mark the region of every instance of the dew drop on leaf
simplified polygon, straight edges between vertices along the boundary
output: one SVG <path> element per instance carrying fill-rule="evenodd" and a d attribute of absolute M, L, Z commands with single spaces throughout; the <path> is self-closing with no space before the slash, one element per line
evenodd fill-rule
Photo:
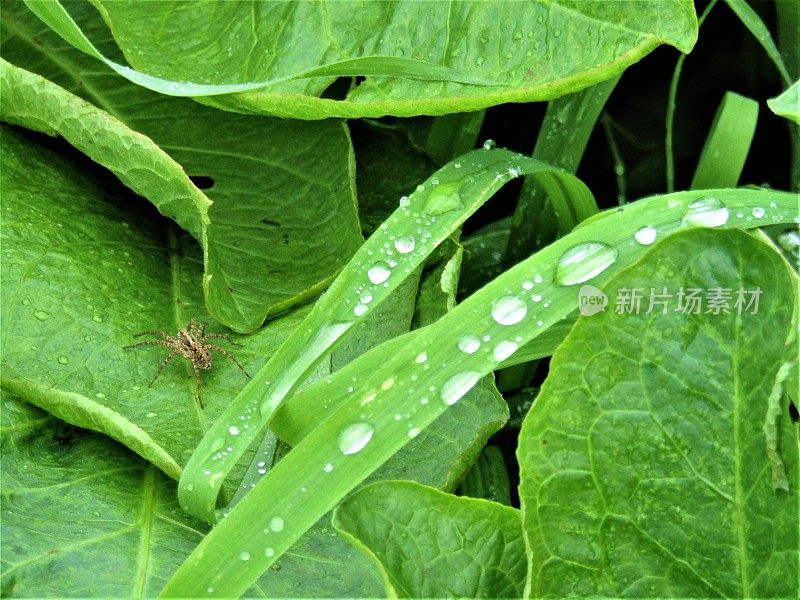
<path fill-rule="evenodd" d="M 518 348 L 518 344 L 512 341 L 502 341 L 493 349 L 493 358 L 498 362 L 502 362 L 511 356 Z"/>
<path fill-rule="evenodd" d="M 285 523 L 284 519 L 279 516 L 275 516 L 270 519 L 269 528 L 274 532 L 279 532 L 283 530 Z"/>
<path fill-rule="evenodd" d="M 486 150 L 491 150 L 495 148 L 496 147 L 496 143 L 495 141 L 491 139 L 487 139 L 483 144 L 483 148 Z"/>
<path fill-rule="evenodd" d="M 441 398 L 444 404 L 448 406 L 455 404 L 462 397 L 474 386 L 481 377 L 480 373 L 476 371 L 464 371 L 453 376 L 444 383 L 441 392 Z"/>
<path fill-rule="evenodd" d="M 419 353 L 415 359 L 415 363 L 421 364 L 426 362 L 428 357 L 426 352 L 421 352 L 420 355 Z"/>
<path fill-rule="evenodd" d="M 334 470 L 332 469 L 334 468 L 332 463 L 327 463 L 324 467 L 323 469 L 325 472 L 329 473 Z"/>
<path fill-rule="evenodd" d="M 239 559 L 243 561 L 247 561 L 250 559 L 250 555 L 249 552 L 245 551 L 244 551 L 239 554 Z"/>
<path fill-rule="evenodd" d="M 26 298 L 25 297 L 22 301 L 22 304 L 25 306 L 29 306 L 31 303 L 30 299 Z"/>
<path fill-rule="evenodd" d="M 657 234 L 657 230 L 652 226 L 645 226 L 636 231 L 634 235 L 634 239 L 639 243 L 643 245 L 651 245 L 655 241 Z"/>
<path fill-rule="evenodd" d="M 269 547 L 265 548 L 264 553 L 265 557 L 271 558 L 275 555 L 275 551 L 272 547 Z"/>
<path fill-rule="evenodd" d="M 519 298 L 515 296 L 505 296 L 496 300 L 492 306 L 492 317 L 498 324 L 505 325 L 512 325 L 518 323 L 523 320 L 527 313 L 527 308 L 524 302 Z"/>
<path fill-rule="evenodd" d="M 405 254 L 413 252 L 415 247 L 415 243 L 414 239 L 409 236 L 401 236 L 394 242 L 394 246 L 397 251 L 401 254 Z"/>
<path fill-rule="evenodd" d="M 754 207 L 751 212 L 752 216 L 755 218 L 760 219 L 764 217 L 765 213 L 765 212 L 764 208 L 760 207 Z"/>
<path fill-rule="evenodd" d="M 408 430 L 408 436 L 409 438 L 413 438 L 420 434 L 420 428 L 414 427 L 413 427 Z"/>
<path fill-rule="evenodd" d="M 373 436 L 374 428 L 368 423 L 361 422 L 350 425 L 341 431 L 338 442 L 339 447 L 343 454 L 348 455 L 355 454 L 364 448 Z"/>
<path fill-rule="evenodd" d="M 710 227 L 717 227 L 723 225 L 727 222 L 729 215 L 729 210 L 720 200 L 714 197 L 708 197 L 691 202 L 688 207 L 682 218 L 682 222 L 688 225 Z"/>
<path fill-rule="evenodd" d="M 240 432 L 237 426 L 230 426 L 228 429 L 230 435 L 235 436 L 239 435 Z"/>
<path fill-rule="evenodd" d="M 574 247 L 566 251 L 558 261 L 556 269 L 555 282 L 560 285 L 574 285 L 588 281 L 604 271 L 615 262 L 618 254 L 617 250 L 602 242 L 588 242 Z"/>
<path fill-rule="evenodd" d="M 378 261 L 370 267 L 367 274 L 370 281 L 376 285 L 383 283 L 390 277 L 391 271 L 386 263 L 382 261 Z"/>
<path fill-rule="evenodd" d="M 360 303 L 354 307 L 353 311 L 354 315 L 358 317 L 362 316 L 368 311 L 368 307 L 364 304 Z"/>
<path fill-rule="evenodd" d="M 37 310 L 32 314 L 39 320 L 44 321 L 48 319 L 50 315 L 46 312 L 42 310 Z"/>
<path fill-rule="evenodd" d="M 473 354 L 479 349 L 481 344 L 479 338 L 474 335 L 468 334 L 461 337 L 458 342 L 458 346 L 460 350 L 468 354 Z"/>
<path fill-rule="evenodd" d="M 59 364 L 66 365 L 69 363 L 69 360 L 67 356 L 59 356 L 57 360 Z"/>

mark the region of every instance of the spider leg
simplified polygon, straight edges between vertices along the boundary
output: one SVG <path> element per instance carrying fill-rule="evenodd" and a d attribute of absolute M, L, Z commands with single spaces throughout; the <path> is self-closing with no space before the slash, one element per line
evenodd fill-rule
<path fill-rule="evenodd" d="M 245 375 L 250 379 L 252 378 L 249 374 L 234 356 L 224 349 L 216 345 L 212 344 L 208 344 L 206 348 L 212 349 L 218 352 L 236 364 Z"/>
<path fill-rule="evenodd" d="M 172 349 L 166 340 L 149 340 L 140 342 L 130 345 L 122 347 L 124 349 L 128 349 L 141 346 L 153 345 L 157 345 L 166 347 Z"/>
<path fill-rule="evenodd" d="M 191 362 L 193 369 L 195 378 L 196 386 L 196 397 L 201 409 L 204 408 L 201 396 L 201 384 L 200 373 L 199 369 L 197 365 Z"/>
<path fill-rule="evenodd" d="M 231 340 L 228 335 L 219 333 L 208 333 L 203 336 L 204 339 L 213 339 L 211 338 L 224 339 L 232 345 L 239 347 L 243 346 L 242 345 Z"/>
<path fill-rule="evenodd" d="M 162 363 L 157 372 L 148 385 L 150 388 L 155 381 L 160 375 L 166 367 L 177 354 L 173 352 L 169 355 L 166 358 Z"/>

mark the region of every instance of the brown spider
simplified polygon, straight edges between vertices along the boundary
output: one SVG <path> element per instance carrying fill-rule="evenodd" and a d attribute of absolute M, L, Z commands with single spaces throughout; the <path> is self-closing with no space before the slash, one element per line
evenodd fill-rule
<path fill-rule="evenodd" d="M 153 339 L 122 347 L 126 349 L 148 345 L 156 345 L 163 346 L 170 350 L 170 353 L 162 363 L 155 375 L 147 387 L 151 386 L 175 356 L 184 356 L 192 365 L 197 386 L 197 399 L 202 409 L 200 369 L 209 370 L 212 364 L 211 350 L 217 351 L 236 364 L 247 377 L 252 378 L 235 357 L 224 349 L 214 344 L 207 343 L 209 339 L 218 338 L 226 340 L 236 346 L 240 345 L 231 341 L 226 335 L 217 333 L 205 333 L 205 324 L 198 325 L 195 319 L 191 319 L 189 326 L 184 329 L 180 330 L 177 337 L 172 336 L 163 331 L 148 331 L 135 334 L 134 337 L 145 335 L 157 335 L 162 339 Z"/>

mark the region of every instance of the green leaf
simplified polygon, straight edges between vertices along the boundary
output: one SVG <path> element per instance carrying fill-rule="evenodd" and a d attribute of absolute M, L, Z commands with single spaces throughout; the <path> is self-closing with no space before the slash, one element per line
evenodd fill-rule
<path fill-rule="evenodd" d="M 154 597 L 177 566 L 205 534 L 205 525 L 189 519 L 177 506 L 174 483 L 156 469 L 104 436 L 73 428 L 20 400 L 15 395 L 2 390 L 2 519 L 3 541 L 2 592 L 4 597 Z"/>
<path fill-rule="evenodd" d="M 217 319 L 241 333 L 257 329 L 264 320 L 318 294 L 361 243 L 355 199 L 353 157 L 347 130 L 342 122 L 303 123 L 244 116 L 213 110 L 190 100 L 164 97 L 132 84 L 97 65 L 96 61 L 65 43 L 20 4 L 6 4 L 2 12 L 3 52 L 5 58 L 71 90 L 104 110 L 95 109 L 53 83 L 9 66 L 3 68 L 3 119 L 52 134 L 57 132 L 96 161 L 113 170 L 128 186 L 149 199 L 206 247 L 204 282 L 208 311 Z M 109 34 L 93 8 L 86 3 L 77 16 L 93 38 L 109 44 Z M 188 180 L 181 167 L 191 176 L 206 180 L 205 195 Z"/>
<path fill-rule="evenodd" d="M 800 81 L 798 81 L 778 96 L 767 101 L 769 108 L 776 114 L 794 122 L 800 125 Z"/>
<path fill-rule="evenodd" d="M 388 597 L 397 598 L 518 598 L 522 595 L 525 577 L 525 550 L 518 510 L 483 500 L 456 497 L 412 482 L 391 481 L 370 485 L 357 492 L 337 509 L 334 516 L 334 524 L 341 533 L 380 566 Z"/>
<path fill-rule="evenodd" d="M 130 193 L 79 155 L 64 155 L 31 142 L 11 126 L 3 126 L 0 182 L 3 192 L 2 215 L 2 381 L 25 399 L 75 425 L 105 433 L 144 456 L 175 479 L 206 428 L 222 410 L 224 401 L 247 381 L 236 365 L 217 354 L 211 371 L 202 375 L 204 410 L 198 403 L 191 367 L 182 357 L 168 366 L 151 388 L 148 384 L 169 352 L 161 347 L 122 349 L 135 342 L 134 333 L 159 329 L 174 335 L 192 318 L 207 319 L 198 282 L 201 276 L 200 250 L 192 240 L 180 237 L 151 211 L 141 210 Z M 244 347 L 231 350 L 250 372 L 255 372 L 304 315 L 305 309 L 275 321 L 255 335 L 237 339 Z"/>
<path fill-rule="evenodd" d="M 769 30 L 759 16 L 749 5 L 746 0 L 725 0 L 729 6 L 764 49 L 767 55 L 772 61 L 785 85 L 789 85 L 791 80 L 781 55 L 773 40 Z"/>
<path fill-rule="evenodd" d="M 240 3 L 185 5 L 163 2 L 96 2 L 132 69 L 103 59 L 125 77 L 163 93 L 202 97 L 202 101 L 229 110 L 308 119 L 393 115 L 441 114 L 476 110 L 501 103 L 540 100 L 555 97 L 613 77 L 664 42 L 688 52 L 696 40 L 696 20 L 691 2 L 676 0 L 668 2 L 540 2 L 500 4 L 494 2 L 404 3 L 386 4 L 369 2 L 320 4 L 268 3 L 251 5 Z M 71 43 L 92 56 L 104 59 L 58 3 L 27 0 L 27 5 Z M 367 79 L 353 88 L 343 101 L 320 97 L 337 76 L 362 75 Z"/>
<path fill-rule="evenodd" d="M 788 348 L 783 344 L 793 327 L 796 278 L 774 248 L 739 231 L 693 230 L 674 234 L 652 248 L 640 261 L 601 286 L 611 301 L 605 312 L 581 318 L 552 359 L 551 371 L 523 425 L 518 453 L 521 470 L 520 492 L 529 563 L 527 596 L 696 597 L 796 597 L 798 593 L 798 433 L 785 409 L 776 424 L 778 439 L 770 440 L 763 428 L 772 418 L 768 401 Z M 705 301 L 697 313 L 677 311 L 677 291 L 697 288 L 706 300 L 715 288 L 730 290 L 729 312 L 717 314 Z M 777 452 L 790 477 L 789 492 L 774 489 L 770 451 Z M 736 306 L 737 290 L 752 291 L 761 288 L 758 307 Z M 649 290 L 674 295 L 648 313 Z M 626 299 L 636 289 L 644 290 L 640 312 Z"/>
<path fill-rule="evenodd" d="M 755 131 L 758 118 L 758 103 L 748 98 L 732 92 L 726 92 L 719 106 L 700 156 L 690 189 L 701 189 L 731 187 L 737 186 Z"/>

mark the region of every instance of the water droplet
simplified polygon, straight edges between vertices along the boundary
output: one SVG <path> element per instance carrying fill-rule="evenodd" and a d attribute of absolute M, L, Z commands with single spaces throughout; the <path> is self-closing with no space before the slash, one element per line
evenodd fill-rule
<path fill-rule="evenodd" d="M 338 442 L 339 447 L 343 454 L 348 455 L 355 454 L 364 448 L 370 440 L 374 432 L 374 428 L 367 423 L 359 422 L 346 427 L 340 434 Z"/>
<path fill-rule="evenodd" d="M 270 529 L 274 532 L 279 532 L 283 530 L 285 523 L 284 519 L 279 516 L 275 516 L 270 519 L 269 525 Z"/>
<path fill-rule="evenodd" d="M 688 207 L 682 218 L 684 224 L 697 226 L 716 227 L 723 225 L 727 222 L 729 214 L 728 208 L 718 199 L 713 197 L 708 197 L 691 202 Z"/>
<path fill-rule="evenodd" d="M 751 212 L 752 216 L 755 218 L 759 219 L 763 218 L 765 214 L 765 210 L 761 207 L 754 207 Z"/>
<path fill-rule="evenodd" d="M 324 466 L 323 470 L 328 473 L 330 473 L 333 469 L 334 468 L 332 463 L 328 463 Z"/>
<path fill-rule="evenodd" d="M 401 196 L 399 203 L 400 207 L 407 207 L 410 203 L 410 198 L 407 196 Z"/>
<path fill-rule="evenodd" d="M 518 344 L 511 341 L 502 341 L 493 349 L 493 358 L 498 362 L 502 362 L 511 356 L 518 348 Z"/>
<path fill-rule="evenodd" d="M 361 294 L 360 299 L 361 303 L 365 304 L 369 304 L 372 301 L 373 297 L 370 293 L 366 293 Z"/>
<path fill-rule="evenodd" d="M 605 270 L 615 262 L 618 254 L 617 250 L 602 242 L 588 242 L 574 247 L 568 250 L 562 255 L 557 264 L 555 282 L 561 285 L 574 285 L 588 281 Z"/>
<path fill-rule="evenodd" d="M 239 435 L 240 432 L 237 426 L 230 426 L 228 429 L 230 435 L 235 436 Z"/>
<path fill-rule="evenodd" d="M 420 428 L 414 427 L 413 427 L 408 430 L 408 436 L 409 438 L 413 438 L 420 434 Z"/>
<path fill-rule="evenodd" d="M 355 306 L 353 310 L 355 316 L 359 317 L 364 315 L 368 310 L 368 307 L 364 304 L 359 303 Z"/>
<path fill-rule="evenodd" d="M 267 547 L 264 552 L 265 557 L 272 558 L 275 554 L 275 550 L 271 547 Z"/>
<path fill-rule="evenodd" d="M 189 491 L 193 491 L 194 487 L 195 486 L 191 483 L 189 483 L 186 485 L 186 489 Z"/>
<path fill-rule="evenodd" d="M 381 385 L 381 389 L 385 391 L 386 390 L 390 389 L 394 385 L 395 381 L 395 377 L 393 376 L 385 380 Z"/>
<path fill-rule="evenodd" d="M 438 185 L 440 181 L 437 176 L 430 179 L 430 181 L 431 185 L 435 187 L 436 186 Z"/>
<path fill-rule="evenodd" d="M 92 318 L 93 321 L 97 323 L 99 323 L 103 321 L 102 317 L 101 317 L 98 315 L 94 315 Z"/>
<path fill-rule="evenodd" d="M 379 261 L 370 267 L 367 274 L 370 281 L 376 285 L 383 283 L 390 277 L 391 271 L 386 263 Z"/>
<path fill-rule="evenodd" d="M 524 302 L 519 298 L 515 296 L 504 296 L 495 301 L 492 306 L 492 317 L 498 324 L 505 325 L 512 325 L 518 323 L 523 320 L 527 313 L 527 308 Z"/>
<path fill-rule="evenodd" d="M 58 357 L 57 362 L 60 364 L 65 365 L 69 363 L 69 359 L 67 356 L 63 356 L 63 355 Z"/>
<path fill-rule="evenodd" d="M 479 349 L 481 344 L 479 338 L 474 335 L 469 334 L 463 336 L 459 339 L 458 344 L 459 349 L 468 354 L 474 354 Z"/>
<path fill-rule="evenodd" d="M 533 277 L 534 283 L 538 283 L 536 284 L 542 283 L 543 279 L 541 275 L 538 274 Z"/>
<path fill-rule="evenodd" d="M 441 394 L 441 398 L 445 405 L 449 406 L 454 404 L 470 390 L 477 382 L 481 378 L 481 374 L 476 371 L 465 371 L 452 376 L 442 387 Z"/>
<path fill-rule="evenodd" d="M 522 288 L 525 290 L 529 290 L 533 288 L 533 282 L 529 281 L 524 281 L 522 284 Z"/>
<path fill-rule="evenodd" d="M 535 302 L 539 302 L 542 300 L 542 296 L 539 294 L 534 294 L 532 297 L 532 301 Z"/>
<path fill-rule="evenodd" d="M 421 364 L 425 362 L 426 362 L 427 358 L 428 358 L 427 353 L 423 352 L 419 354 L 418 354 L 416 358 L 415 357 L 415 362 Z"/>
<path fill-rule="evenodd" d="M 486 150 L 491 150 L 495 148 L 496 147 L 496 143 L 495 141 L 491 139 L 487 139 L 483 144 L 483 148 Z"/>
<path fill-rule="evenodd" d="M 42 310 L 37 310 L 32 314 L 39 320 L 44 321 L 48 319 L 50 315 L 46 312 Z"/>
<path fill-rule="evenodd" d="M 239 554 L 239 559 L 243 561 L 247 561 L 250 559 L 250 555 L 249 552 L 245 551 L 244 551 Z"/>
<path fill-rule="evenodd" d="M 25 297 L 22 301 L 22 304 L 25 306 L 29 306 L 31 303 L 30 299 L 26 298 Z"/>
<path fill-rule="evenodd" d="M 639 243 L 643 245 L 648 245 L 652 244 L 655 240 L 657 235 L 657 230 L 652 226 L 646 226 L 639 229 L 634 235 L 634 239 Z"/>
<path fill-rule="evenodd" d="M 394 246 L 397 251 L 401 254 L 406 254 L 414 251 L 415 246 L 415 240 L 409 236 L 401 236 L 394 242 Z"/>

